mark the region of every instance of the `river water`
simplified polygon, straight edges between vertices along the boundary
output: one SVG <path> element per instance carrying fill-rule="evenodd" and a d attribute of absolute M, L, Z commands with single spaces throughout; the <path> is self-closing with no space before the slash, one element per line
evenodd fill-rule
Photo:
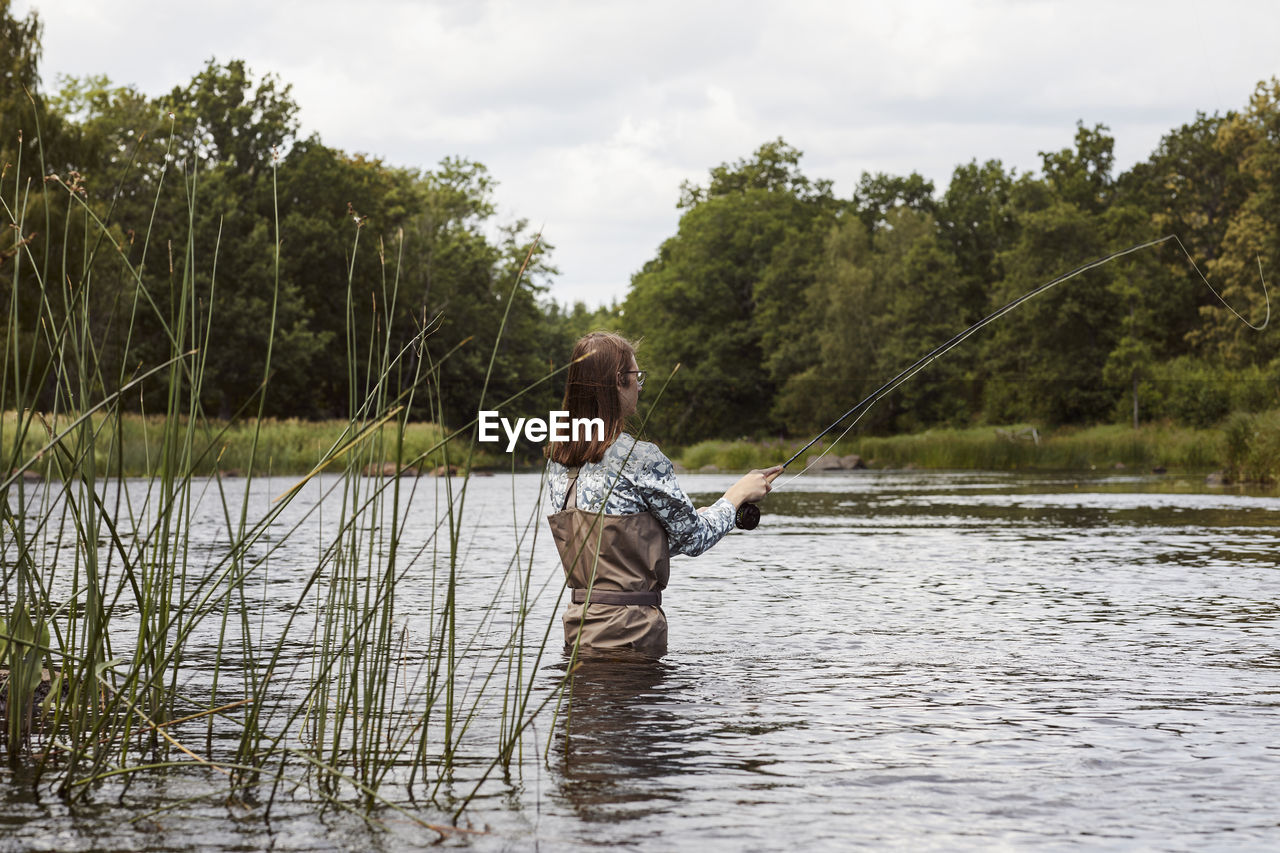
<path fill-rule="evenodd" d="M 670 651 L 662 661 L 588 661 L 574 673 L 569 715 L 534 722 L 513 773 L 484 781 L 463 822 L 478 833 L 447 836 L 443 845 L 484 851 L 616 848 L 631 850 L 1280 850 L 1280 569 L 1277 564 L 1280 499 L 1161 477 L 888 471 L 805 475 L 769 496 L 759 530 L 732 534 L 701 558 L 675 558 L 664 606 L 670 625 Z M 269 822 L 206 799 L 133 825 L 124 821 L 201 783 L 158 776 L 73 811 L 12 783 L 0 785 L 0 849 L 413 849 L 438 839 L 389 813 L 374 828 L 349 815 L 290 802 L 274 810 Z M 481 613 L 511 557 L 519 526 L 539 514 L 537 475 L 472 479 L 466 509 L 464 612 Z M 558 563 L 545 531 L 529 565 L 540 595 L 530 622 L 540 630 L 557 619 Z M 533 675 L 538 695 L 549 695 L 564 676 L 556 623 L 549 652 Z M 263 589 L 265 614 L 273 597 L 292 601 L 291 561 L 282 555 Z M 681 483 L 703 503 L 733 482 L 727 475 L 685 475 Z M 412 637 L 415 616 L 431 606 L 409 583 L 397 604 Z M 459 793 L 481 775 L 463 761 L 456 781 Z M 434 524 L 423 501 L 423 530 Z"/>

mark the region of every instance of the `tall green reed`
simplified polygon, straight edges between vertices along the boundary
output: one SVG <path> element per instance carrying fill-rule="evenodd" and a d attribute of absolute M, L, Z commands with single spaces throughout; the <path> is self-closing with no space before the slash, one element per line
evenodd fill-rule
<path fill-rule="evenodd" d="M 182 241 L 166 241 L 161 265 L 149 230 L 136 263 L 112 237 L 111 217 L 74 181 L 26 181 L 20 162 L 2 208 L 16 235 L 0 385 L 0 449 L 12 473 L 0 488 L 3 587 L 0 661 L 9 661 L 5 753 L 10 763 L 31 763 L 40 783 L 75 801 L 114 779 L 177 769 L 222 773 L 235 796 L 250 804 L 297 792 L 336 806 L 405 808 L 391 788 L 441 797 L 463 744 L 482 713 L 497 714 L 497 733 L 482 741 L 505 768 L 530 720 L 543 704 L 525 623 L 533 612 L 535 562 L 524 548 L 537 529 L 537 511 L 519 530 L 485 616 L 465 634 L 457 609 L 468 531 L 464 507 L 475 449 L 469 426 L 410 442 L 410 413 L 424 408 L 441 421 L 439 389 L 451 352 L 432 358 L 424 345 L 431 321 L 406 345 L 394 341 L 391 319 L 400 307 L 402 234 L 391 263 L 382 244 L 376 251 L 382 284 L 369 328 L 355 329 L 355 265 L 363 260 L 358 226 L 350 253 L 347 343 L 349 415 L 306 474 L 264 509 L 250 498 L 258 482 L 270 486 L 271 459 L 262 442 L 274 344 L 268 343 L 260 387 L 229 424 L 211 419 L 201 403 L 217 298 L 221 236 L 211 247 L 196 242 L 201 175 L 160 169 L 152 217 L 165 192 L 181 191 L 187 215 Z M 256 621 L 279 555 L 304 522 L 278 532 L 285 511 L 316 492 L 324 496 L 295 514 L 303 520 L 326 513 L 314 561 L 282 626 Z M 426 647 L 412 649 L 398 591 L 406 581 L 431 584 Z M 92 314 L 97 289 L 123 283 L 129 307 L 123 328 L 102 329 Z M 218 507 L 222 544 L 216 556 L 198 561 L 192 530 L 203 501 Z M 426 481 L 365 476 L 366 471 L 462 462 L 464 474 Z M 168 353 L 129 373 L 143 323 L 162 331 Z M 217 473 L 229 434 L 248 435 L 241 477 L 229 482 Z M 45 235 L 61 234 L 61 257 L 20 242 L 36 209 L 45 217 Z M 129 416 L 127 401 L 145 383 L 163 387 L 163 410 Z M 425 538 L 406 553 L 404 531 L 424 502 L 438 505 Z M 50 695 L 37 716 L 38 669 L 48 670 Z M 281 242 L 277 215 L 272 263 L 278 297 Z M 133 465 L 142 444 L 144 476 L 126 478 Z M 191 720 L 203 724 L 203 744 L 191 739 Z M 310 649 L 302 666 L 293 651 L 301 641 Z M 63 205 L 60 229 L 52 228 L 56 203 Z"/>

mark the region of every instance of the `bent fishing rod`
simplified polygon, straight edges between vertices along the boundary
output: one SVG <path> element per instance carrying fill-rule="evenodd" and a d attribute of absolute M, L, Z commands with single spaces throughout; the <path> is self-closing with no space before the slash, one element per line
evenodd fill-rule
<path fill-rule="evenodd" d="M 1022 295 L 955 335 L 920 358 L 852 407 L 790 457 L 781 467 L 783 471 L 810 448 L 852 416 L 858 415 L 846 429 L 845 434 L 880 400 L 981 329 L 1039 295 L 1085 272 L 1102 266 L 1121 257 L 1172 241 L 1180 248 L 1204 283 L 1235 316 L 1255 331 L 1260 331 L 1268 325 L 1270 313 L 1269 295 L 1266 302 L 1266 317 L 1260 325 L 1254 325 L 1242 316 L 1210 285 L 1177 235 L 1173 234 L 1134 245 L 1086 263 L 1047 282 Z M 754 503 L 745 503 L 739 507 L 735 516 L 735 526 L 744 530 L 753 530 L 759 525 L 760 508 Z M 808 470 L 808 465 L 796 477 Z M 1263 280 L 1264 296 L 1267 290 Z"/>

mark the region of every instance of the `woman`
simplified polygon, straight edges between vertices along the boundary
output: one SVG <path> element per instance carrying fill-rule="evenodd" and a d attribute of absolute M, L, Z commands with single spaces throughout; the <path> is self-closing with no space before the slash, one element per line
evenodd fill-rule
<path fill-rule="evenodd" d="M 629 649 L 653 656 L 666 652 L 667 629 L 660 594 L 668 582 L 670 553 L 697 556 L 715 544 L 733 527 L 737 507 L 767 495 L 782 466 L 749 472 L 711 506 L 696 510 L 675 479 L 672 462 L 652 443 L 638 441 L 623 430 L 625 420 L 634 414 L 646 374 L 638 369 L 632 344 L 618 335 L 595 331 L 576 342 L 568 374 L 563 406 L 571 418 L 600 418 L 604 424 L 604 437 L 594 434 L 575 441 L 549 443 L 547 448 L 550 503 L 559 511 L 549 517 L 572 597 L 563 618 L 567 651 L 577 646 L 595 649 Z"/>

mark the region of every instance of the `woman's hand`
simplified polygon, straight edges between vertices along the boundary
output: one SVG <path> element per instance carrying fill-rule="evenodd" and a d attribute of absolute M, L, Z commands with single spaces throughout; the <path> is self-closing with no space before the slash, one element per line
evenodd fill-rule
<path fill-rule="evenodd" d="M 771 489 L 771 482 L 783 471 L 783 466 L 779 465 L 766 469 L 755 469 L 746 474 L 725 493 L 724 497 L 734 505 L 735 509 L 746 503 L 754 502 L 763 498 Z"/>

